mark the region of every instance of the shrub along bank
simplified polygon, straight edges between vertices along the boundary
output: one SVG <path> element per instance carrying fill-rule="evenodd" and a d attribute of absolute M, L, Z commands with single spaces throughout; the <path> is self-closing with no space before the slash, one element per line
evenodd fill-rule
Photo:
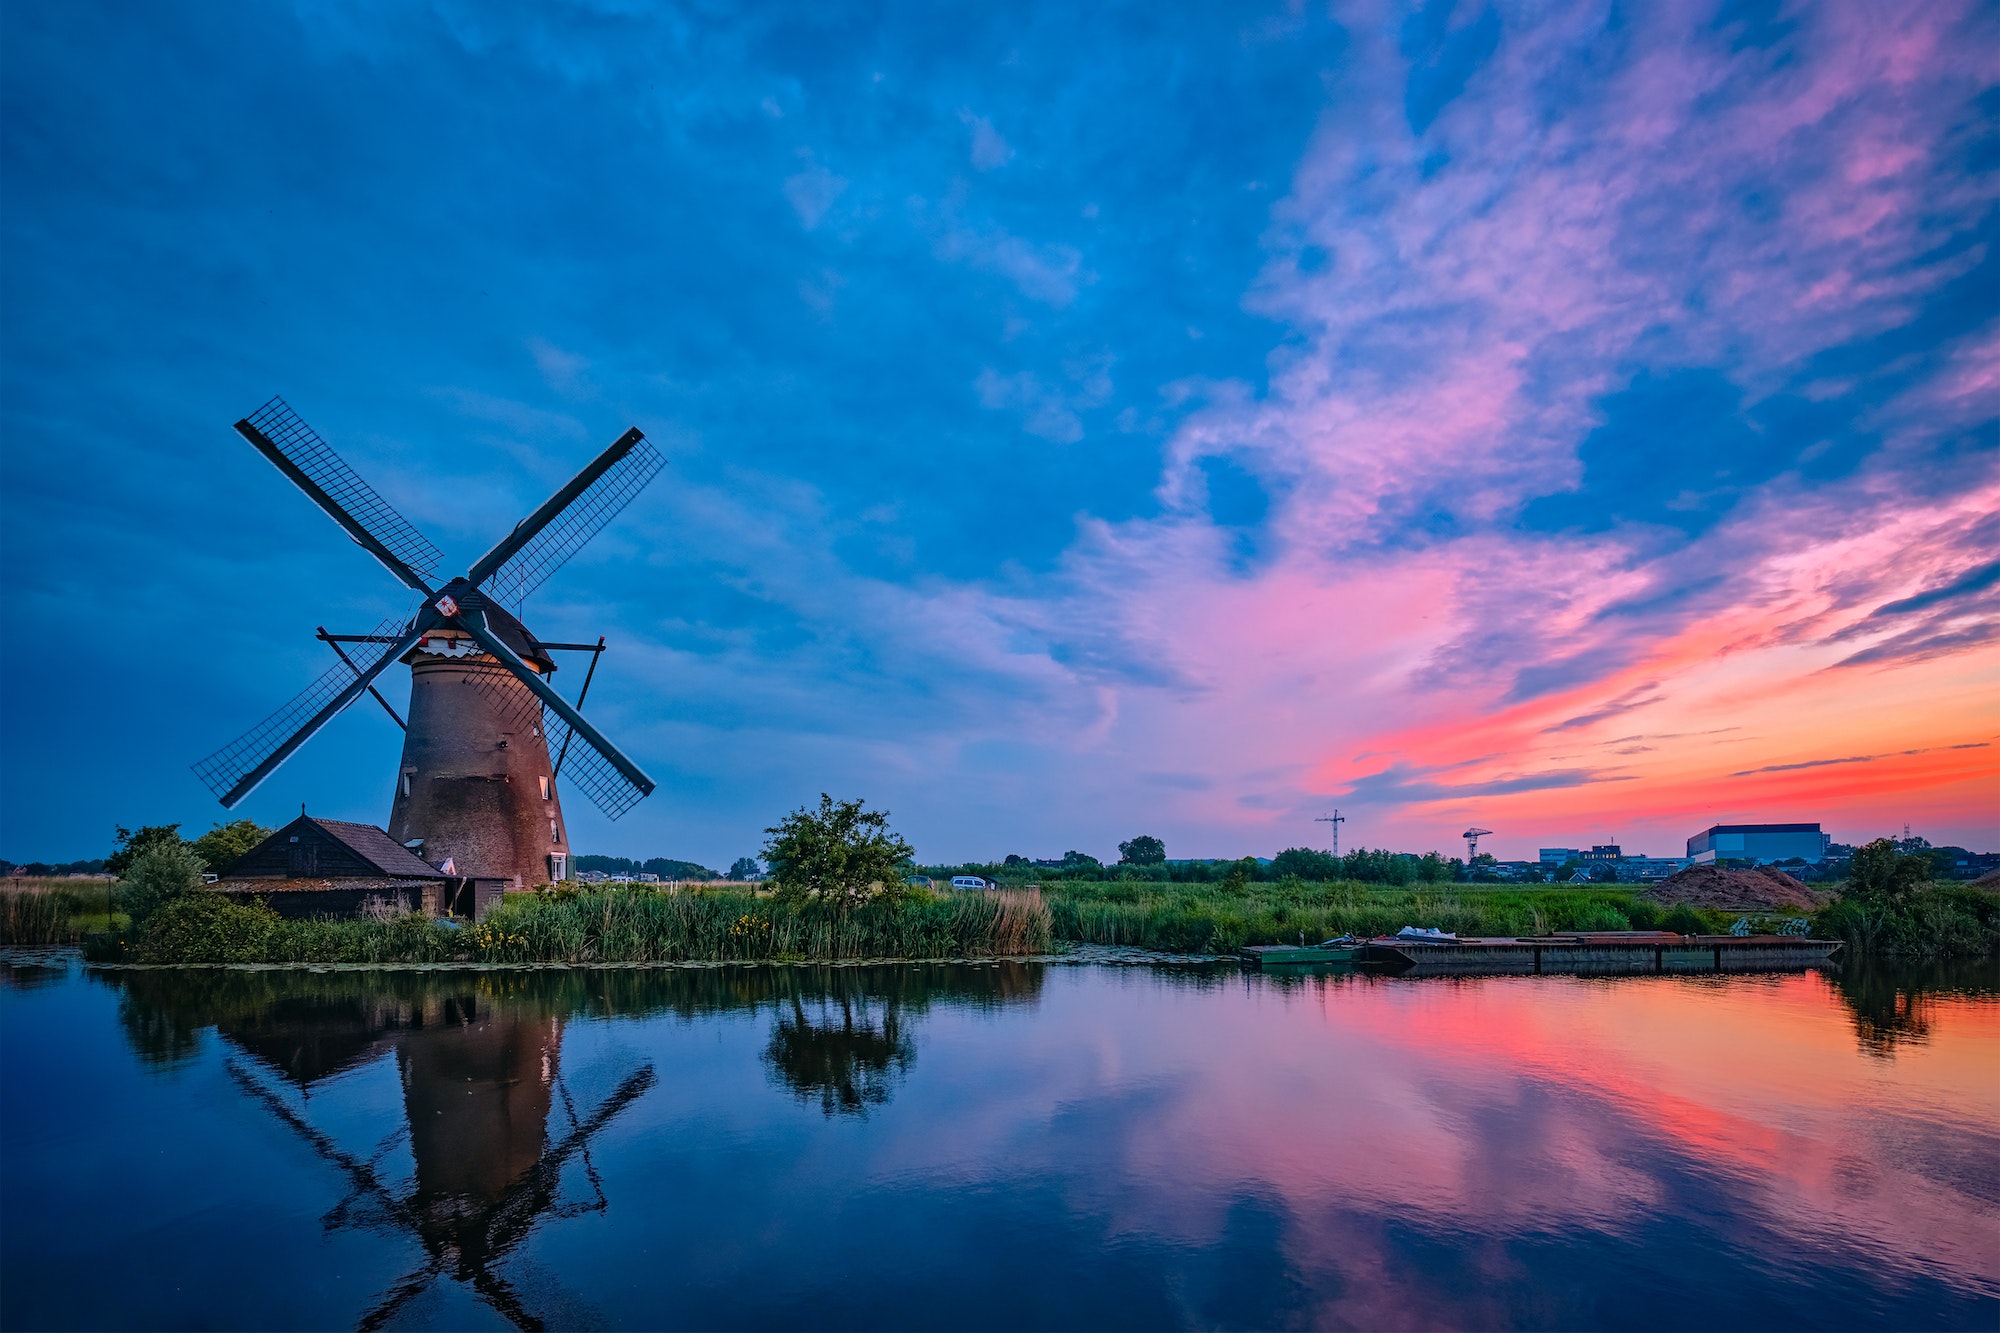
<path fill-rule="evenodd" d="M 1814 918 L 1816 933 L 1844 940 L 1856 955 L 1926 961 L 2000 953 L 2000 894 L 1972 884 L 1933 883 L 1933 861 L 1923 852 L 1903 853 L 1892 839 L 1880 839 L 1858 849 L 1838 898 Z"/>

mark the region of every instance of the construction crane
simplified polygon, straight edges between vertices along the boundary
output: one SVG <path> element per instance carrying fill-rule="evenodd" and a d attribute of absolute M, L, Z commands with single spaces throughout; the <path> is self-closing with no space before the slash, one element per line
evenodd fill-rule
<path fill-rule="evenodd" d="M 1489 835 L 1494 831 L 1489 829 L 1477 827 L 1470 827 L 1461 835 L 1468 844 L 1467 862 L 1468 866 L 1478 853 L 1478 838 Z"/>
<path fill-rule="evenodd" d="M 1341 822 L 1345 822 L 1346 817 L 1342 816 L 1337 808 L 1331 816 L 1317 817 L 1314 822 L 1328 822 L 1332 827 L 1332 844 L 1331 855 L 1339 857 L 1338 842 L 1338 827 Z"/>

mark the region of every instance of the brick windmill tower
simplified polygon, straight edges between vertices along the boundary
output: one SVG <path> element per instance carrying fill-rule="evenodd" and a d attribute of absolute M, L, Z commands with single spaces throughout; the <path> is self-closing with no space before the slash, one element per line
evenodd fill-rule
<path fill-rule="evenodd" d="M 420 599 L 412 613 L 385 621 L 368 635 L 320 635 L 340 658 L 339 663 L 253 729 L 192 767 L 226 807 L 234 807 L 327 723 L 367 692 L 406 730 L 388 826 L 390 834 L 427 861 L 454 874 L 511 880 L 519 887 L 568 878 L 571 852 L 556 782 L 563 775 L 614 820 L 654 789 L 653 781 L 579 713 L 604 645 L 541 642 L 507 606 L 516 607 L 610 522 L 664 465 L 659 454 L 636 428 L 626 432 L 459 577 L 440 582 L 443 554 L 350 469 L 281 399 L 275 398 L 234 428 Z M 575 705 L 552 686 L 557 651 L 592 655 Z M 374 682 L 395 661 L 412 669 L 407 722 L 385 699 Z"/>

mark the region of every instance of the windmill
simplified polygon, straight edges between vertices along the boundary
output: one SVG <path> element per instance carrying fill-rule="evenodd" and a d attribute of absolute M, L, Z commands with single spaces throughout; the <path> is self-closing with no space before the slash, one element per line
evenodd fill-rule
<path fill-rule="evenodd" d="M 1478 838 L 1489 835 L 1494 831 L 1474 826 L 1469 828 L 1461 835 L 1468 844 L 1467 862 L 1469 866 L 1478 853 Z"/>
<path fill-rule="evenodd" d="M 540 1149 L 526 1168 L 497 1190 L 481 1192 L 427 1186 L 422 1179 L 427 1155 L 408 1124 L 389 1136 L 367 1160 L 348 1153 L 235 1058 L 223 1065 L 238 1086 L 348 1178 L 348 1194 L 321 1219 L 326 1230 L 355 1227 L 415 1238 L 424 1254 L 419 1266 L 393 1284 L 358 1323 L 363 1331 L 383 1328 L 441 1277 L 455 1278 L 516 1329 L 539 1330 L 547 1327 L 497 1269 L 544 1220 L 604 1211 L 608 1204 L 589 1152 L 590 1141 L 658 1082 L 650 1062 L 626 1077 L 592 1114 L 579 1117 L 564 1083 L 555 1081 L 570 1128 L 555 1144 L 540 1147 L 541 1125 L 512 1126 L 505 1116 L 480 1118 L 482 1124 L 501 1124 L 517 1134 L 527 1130 Z M 417 1155 L 419 1179 L 413 1192 L 398 1198 L 380 1165 L 382 1158 L 407 1139 Z M 580 1156 L 594 1198 L 575 1202 L 562 1202 L 564 1168 Z"/>
<path fill-rule="evenodd" d="M 1328 822 L 1332 827 L 1332 842 L 1331 855 L 1337 858 L 1339 854 L 1338 847 L 1339 824 L 1347 819 L 1336 808 L 1332 815 L 1323 817 L 1317 817 L 1314 822 Z"/>
<path fill-rule="evenodd" d="M 615 517 L 665 464 L 638 428 L 629 429 L 457 578 L 440 579 L 443 554 L 367 484 L 280 398 L 274 398 L 234 428 L 419 599 L 410 613 L 385 620 L 367 635 L 320 635 L 341 661 L 266 719 L 192 767 L 226 807 L 233 807 L 365 691 L 373 695 L 406 732 L 388 829 L 392 837 L 453 874 L 511 879 L 517 887 L 567 877 L 569 846 L 555 782 L 561 768 L 613 820 L 655 789 L 654 782 L 579 713 L 602 646 L 539 641 L 517 616 L 523 601 Z M 593 653 L 583 689 L 573 706 L 549 685 L 556 650 Z M 397 660 L 412 667 L 407 722 L 377 690 L 375 680 Z"/>

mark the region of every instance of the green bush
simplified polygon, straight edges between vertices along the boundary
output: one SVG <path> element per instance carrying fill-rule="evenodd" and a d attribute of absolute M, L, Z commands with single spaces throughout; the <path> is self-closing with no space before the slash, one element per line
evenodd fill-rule
<path fill-rule="evenodd" d="M 1814 918 L 1814 934 L 1841 939 L 1857 954 L 1923 961 L 1979 956 L 2000 951 L 2000 896 L 1968 885 L 1948 885 L 1894 893 L 1851 888 Z"/>
<path fill-rule="evenodd" d="M 1659 919 L 1655 928 L 1685 935 L 1698 935 L 1712 933 L 1710 925 L 1698 910 L 1687 904 L 1680 904 L 1672 907 Z"/>
<path fill-rule="evenodd" d="M 135 931 L 131 943 L 133 960 L 151 962 L 204 962 L 219 963 L 272 961 L 270 942 L 283 922 L 265 905 L 239 906 L 216 894 L 194 893 L 177 896 L 144 916 L 134 911 Z"/>
<path fill-rule="evenodd" d="M 200 890 L 205 863 L 187 844 L 176 842 L 154 842 L 144 848 L 128 864 L 118 889 L 119 904 L 136 923 L 142 922 L 176 899 Z"/>

